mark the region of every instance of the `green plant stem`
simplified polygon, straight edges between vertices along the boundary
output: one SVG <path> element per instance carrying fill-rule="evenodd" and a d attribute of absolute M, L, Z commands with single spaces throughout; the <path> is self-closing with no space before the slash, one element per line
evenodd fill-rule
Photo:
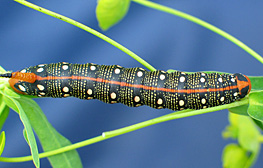
<path fill-rule="evenodd" d="M 239 40 L 231 35 L 220 29 L 198 18 L 185 13 L 168 7 L 160 5 L 150 1 L 144 0 L 131 0 L 139 4 L 161 11 L 172 14 L 190 21 L 202 26 L 222 36 L 238 46 L 247 52 L 259 61 L 259 62 L 263 63 L 263 58 L 257 53 L 249 47 Z"/>
<path fill-rule="evenodd" d="M 221 110 L 235 107 L 243 105 L 248 104 L 248 98 L 244 98 L 243 100 L 239 101 L 229 104 L 205 109 L 197 110 L 185 110 L 178 112 L 176 112 L 159 117 L 149 120 L 136 124 L 119 129 L 102 133 L 102 135 L 77 143 L 64 147 L 51 151 L 39 154 L 39 158 L 42 158 L 55 155 L 61 153 L 68 151 L 86 146 L 92 144 L 108 139 L 114 137 L 127 133 L 143 128 L 156 124 L 171 120 L 173 120 L 188 117 L 203 114 L 217 111 Z M 23 162 L 32 160 L 32 156 L 26 156 L 22 157 L 14 157 L 10 158 L 6 157 L 0 157 L 0 161 L 3 162 Z"/>
<path fill-rule="evenodd" d="M 114 46 L 127 54 L 136 60 L 143 65 L 148 69 L 151 71 L 155 71 L 156 69 L 148 63 L 133 52 L 128 49 L 115 41 L 106 36 L 99 32 L 81 23 L 69 18 L 51 11 L 31 3 L 24 0 L 13 0 L 23 5 L 38 11 L 44 13 L 48 15 L 56 18 L 73 25 L 90 33 L 98 37 Z"/>

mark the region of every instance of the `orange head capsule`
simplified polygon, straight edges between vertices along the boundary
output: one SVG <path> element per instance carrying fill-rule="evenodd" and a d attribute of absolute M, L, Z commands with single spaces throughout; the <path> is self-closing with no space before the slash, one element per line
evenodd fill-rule
<path fill-rule="evenodd" d="M 245 75 L 238 73 L 234 74 L 234 76 L 236 76 L 238 91 L 239 89 L 240 98 L 243 98 L 244 97 L 250 92 L 251 88 L 251 82 L 249 78 Z"/>
<path fill-rule="evenodd" d="M 33 73 L 26 73 L 19 72 L 15 72 L 11 73 L 1 74 L 0 77 L 3 77 L 10 78 L 9 83 L 12 88 L 18 93 L 25 94 L 24 92 L 20 91 L 21 89 L 21 87 L 19 91 L 15 86 L 15 84 L 20 83 L 18 82 L 23 82 L 34 83 L 36 81 L 37 77 L 37 75 Z"/>

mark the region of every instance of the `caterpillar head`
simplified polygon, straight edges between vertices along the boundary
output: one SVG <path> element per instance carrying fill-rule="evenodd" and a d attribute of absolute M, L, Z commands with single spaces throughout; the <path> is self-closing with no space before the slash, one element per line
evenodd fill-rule
<path fill-rule="evenodd" d="M 27 73 L 19 72 L 20 71 L 11 73 L 11 76 L 9 82 L 10 86 L 18 93 L 23 94 L 29 94 L 28 91 L 30 88 L 31 84 L 35 82 L 37 79 L 37 78 L 36 74 L 32 73 Z"/>
<path fill-rule="evenodd" d="M 250 92 L 251 88 L 251 82 L 249 78 L 245 75 L 238 73 L 234 74 L 235 78 L 236 76 L 238 91 L 239 89 L 240 98 L 243 98 L 244 97 Z"/>

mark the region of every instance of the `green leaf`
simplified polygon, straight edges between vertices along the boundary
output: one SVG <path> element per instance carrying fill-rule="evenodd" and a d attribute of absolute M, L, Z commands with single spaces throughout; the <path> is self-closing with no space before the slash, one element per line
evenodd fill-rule
<path fill-rule="evenodd" d="M 249 76 L 250 81 L 251 79 L 252 90 L 263 90 L 263 84 L 262 86 L 263 82 L 263 76 Z"/>
<path fill-rule="evenodd" d="M 14 91 L 14 90 L 7 87 L 4 88 L 4 93 L 2 93 L 8 96 L 14 98 L 18 98 L 16 99 L 20 98 L 20 95 Z"/>
<path fill-rule="evenodd" d="M 27 116 L 39 139 L 44 151 L 49 151 L 54 150 L 71 144 L 72 143 L 56 131 L 48 121 L 46 117 L 36 102 L 35 102 L 31 99 L 24 96 L 20 96 L 22 97 L 18 101 L 26 111 Z M 76 150 L 72 150 L 67 152 L 48 157 L 49 160 L 53 167 L 74 168 L 81 168 L 82 164 L 79 156 Z"/>
<path fill-rule="evenodd" d="M 229 118 L 230 125 L 226 127 L 222 134 L 223 137 L 226 138 L 230 138 L 237 139 L 238 137 L 238 128 L 239 130 L 238 125 L 239 125 L 238 120 L 238 115 L 237 115 L 233 113 L 229 113 L 228 119 Z"/>
<path fill-rule="evenodd" d="M 28 144 L 29 144 L 29 143 L 26 130 L 24 128 L 23 130 L 23 134 L 24 138 Z"/>
<path fill-rule="evenodd" d="M 247 109 L 248 111 L 248 105 L 241 105 L 243 106 L 238 106 L 233 108 L 227 109 L 231 112 L 237 114 L 248 116 Z"/>
<path fill-rule="evenodd" d="M 243 116 L 239 115 L 238 118 L 238 122 L 239 132 L 238 139 L 239 143 L 242 147 L 248 151 L 255 152 L 257 152 L 260 147 L 260 143 L 259 140 L 260 134 L 258 130 L 256 128 L 253 122 L 250 118 L 250 117 Z"/>
<path fill-rule="evenodd" d="M 244 167 L 250 167 L 255 161 L 259 154 L 260 148 L 260 139 L 261 135 L 260 133 L 255 126 L 254 122 L 253 121 L 249 116 L 239 115 L 238 115 L 234 113 L 229 113 L 229 118 L 230 124 L 223 133 L 223 136 L 226 138 L 233 137 L 231 138 L 237 139 L 239 144 L 238 148 L 241 148 L 238 150 L 242 150 L 241 149 L 247 153 L 249 153 L 246 160 L 245 166 L 241 166 Z M 232 156 L 229 156 L 229 160 L 230 160 Z M 231 163 L 230 166 L 228 167 L 231 167 Z M 232 149 L 235 150 L 237 149 Z M 233 157 L 235 156 L 234 154 Z M 225 161 L 228 162 L 230 161 Z"/>
<path fill-rule="evenodd" d="M 10 111 L 9 110 L 8 106 L 14 110 L 14 111 L 18 112 L 23 123 L 25 128 L 23 131 L 24 137 L 30 147 L 33 158 L 34 164 L 39 168 L 39 163 L 38 152 L 34 137 L 31 136 L 35 134 L 33 134 L 31 124 L 35 131 L 38 136 L 44 151 L 49 151 L 63 147 L 71 144 L 71 142 L 57 132 L 48 121 L 39 106 L 31 99 L 26 96 L 17 94 L 12 90 L 5 86 L 0 91 L 1 95 L 0 96 L 0 113 L 1 111 L 1 102 L 7 105 L 5 109 L 3 115 Z M 82 164 L 79 156 L 76 150 L 72 150 L 64 153 L 55 155 L 47 158 L 50 160 L 53 167 L 73 168 L 81 168 Z M 5 119 L 2 115 L 0 122 L 0 126 L 3 125 Z"/>
<path fill-rule="evenodd" d="M 239 146 L 235 144 L 229 144 L 224 148 L 222 157 L 223 165 L 224 168 L 244 168 L 248 160 L 248 158 L 246 154 L 246 150 L 243 149 Z"/>
<path fill-rule="evenodd" d="M 12 98 L 8 97 L 7 95 L 3 95 L 3 99 L 6 105 L 15 111 L 18 112 L 19 110 L 15 104 L 13 103 Z"/>
<path fill-rule="evenodd" d="M 5 138 L 5 133 L 6 132 L 2 131 L 0 137 L 0 157 L 4 149 L 5 145 L 6 137 Z"/>
<path fill-rule="evenodd" d="M 106 30 L 108 29 L 117 23 L 125 16 L 128 11 L 130 3 L 130 0 L 98 0 L 98 4 L 96 10 L 96 14 L 99 25 L 101 29 Z"/>
<path fill-rule="evenodd" d="M 263 130 L 263 122 L 260 121 L 253 118 L 252 118 L 255 124 L 262 130 Z"/>
<path fill-rule="evenodd" d="M 249 101 L 248 114 L 255 119 L 262 121 L 263 121 L 263 98 L 262 100 L 263 95 L 263 91 L 258 91 L 260 92 L 253 92 L 249 94 Z"/>
<path fill-rule="evenodd" d="M 31 153 L 33 160 L 34 163 L 37 168 L 39 168 L 40 164 L 39 159 L 39 155 L 37 146 L 36 141 L 31 125 L 25 112 L 26 111 L 29 109 L 22 107 L 22 104 L 21 104 L 15 99 L 11 97 L 5 96 L 4 97 L 5 103 L 14 110 L 19 113 L 20 119 L 22 122 L 26 131 L 26 133 L 28 140 L 28 144 L 30 148 Z"/>
<path fill-rule="evenodd" d="M 3 97 L 0 93 L 0 130 L 1 130 L 9 114 L 10 109 L 9 108 L 5 103 L 3 99 Z"/>

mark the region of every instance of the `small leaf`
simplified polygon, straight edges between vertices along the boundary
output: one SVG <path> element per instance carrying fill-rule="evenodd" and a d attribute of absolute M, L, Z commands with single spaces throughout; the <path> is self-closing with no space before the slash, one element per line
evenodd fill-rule
<path fill-rule="evenodd" d="M 258 131 L 250 118 L 250 117 L 243 116 L 239 115 L 238 118 L 239 124 L 239 132 L 238 139 L 239 143 L 242 147 L 248 151 L 253 152 L 257 152 L 260 147 L 259 136 L 260 136 L 260 132 Z"/>
<path fill-rule="evenodd" d="M 18 98 L 16 99 L 20 98 L 20 95 L 14 91 L 14 90 L 7 87 L 5 87 L 4 90 L 4 94 L 8 96 L 14 98 Z"/>
<path fill-rule="evenodd" d="M 223 132 L 222 135 L 225 138 L 230 138 L 237 139 L 238 137 L 238 115 L 237 115 L 233 113 L 229 113 L 228 119 L 229 118 L 230 125 L 227 126 Z"/>
<path fill-rule="evenodd" d="M 0 130 L 1 130 L 9 114 L 10 109 L 9 108 L 5 103 L 3 99 L 3 97 L 4 96 L 0 95 Z"/>
<path fill-rule="evenodd" d="M 96 10 L 96 14 L 99 25 L 101 29 L 106 30 L 108 29 L 117 23 L 125 16 L 128 11 L 130 3 L 130 0 L 98 0 L 98 4 Z"/>
<path fill-rule="evenodd" d="M 4 149 L 5 145 L 6 137 L 5 138 L 5 133 L 6 132 L 2 131 L 0 137 L 0 157 Z"/>
<path fill-rule="evenodd" d="M 23 129 L 23 134 L 24 138 L 29 145 L 29 139 L 28 141 L 27 133 L 25 129 Z"/>
<path fill-rule="evenodd" d="M 263 84 L 262 86 L 263 80 L 263 76 L 249 76 L 250 82 L 251 80 L 252 90 L 263 90 Z"/>
<path fill-rule="evenodd" d="M 27 134 L 28 142 L 30 149 L 33 160 L 34 163 L 37 168 L 39 168 L 40 164 L 39 159 L 39 155 L 37 146 L 35 137 L 31 126 L 27 116 L 25 113 L 26 110 L 27 112 L 27 109 L 24 110 L 22 106 L 17 100 L 13 98 L 8 96 L 4 96 L 5 103 L 14 110 L 19 113 L 20 120 L 21 120 L 23 124 Z"/>
<path fill-rule="evenodd" d="M 255 119 L 262 121 L 263 121 L 263 98 L 262 100 L 263 95 L 263 91 L 258 91 L 260 92 L 254 92 L 249 94 L 249 101 L 248 114 Z"/>
<path fill-rule="evenodd" d="M 222 162 L 223 160 L 223 167 L 226 168 L 244 168 L 248 160 L 248 158 L 246 154 L 246 151 L 237 145 L 235 144 L 230 144 L 226 146 L 223 151 Z"/>
<path fill-rule="evenodd" d="M 238 139 L 239 146 L 238 147 L 250 154 L 246 157 L 248 158 L 244 167 L 250 167 L 255 161 L 258 156 L 260 149 L 260 137 L 261 137 L 260 133 L 255 126 L 255 125 L 252 119 L 248 116 L 240 115 L 233 113 L 229 113 L 229 118 L 230 124 L 223 133 L 223 136 L 229 138 L 227 137 L 232 137 L 236 139 Z"/>
<path fill-rule="evenodd" d="M 11 98 L 7 96 L 3 96 L 3 99 L 6 105 L 12 109 L 17 112 L 19 111 L 17 107 L 13 102 Z"/>
<path fill-rule="evenodd" d="M 243 106 L 239 106 L 228 109 L 229 111 L 236 114 L 248 116 L 247 109 L 248 111 L 248 105 L 241 105 Z"/>
<path fill-rule="evenodd" d="M 21 99 L 18 100 L 24 109 L 28 109 L 25 112 L 27 116 L 39 139 L 44 151 L 49 151 L 61 148 L 62 147 L 69 145 L 71 145 L 71 142 L 56 131 L 48 121 L 46 117 L 36 102 L 35 102 L 31 99 L 21 95 Z M 52 167 L 75 168 L 82 168 L 82 164 L 79 156 L 76 150 L 72 150 L 72 151 L 65 152 L 63 153 L 48 157 L 49 160 L 52 165 Z"/>
<path fill-rule="evenodd" d="M 263 122 L 260 121 L 253 118 L 252 118 L 255 124 L 262 130 L 263 130 Z"/>

